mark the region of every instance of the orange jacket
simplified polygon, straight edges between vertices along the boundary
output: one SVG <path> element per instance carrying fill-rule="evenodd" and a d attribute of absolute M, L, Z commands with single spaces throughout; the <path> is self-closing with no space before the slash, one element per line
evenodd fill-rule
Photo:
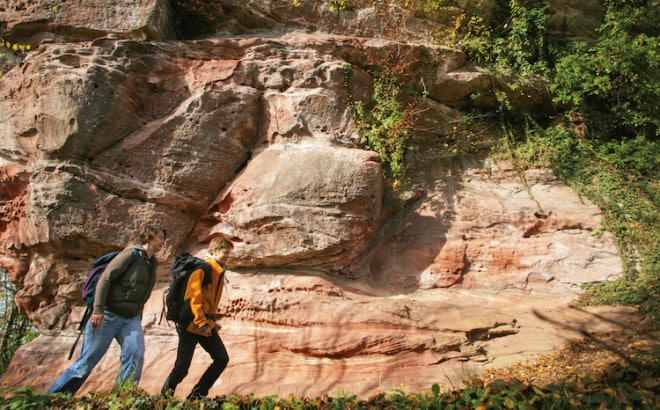
<path fill-rule="evenodd" d="M 193 315 L 193 319 L 187 328 L 187 331 L 198 334 L 203 335 L 200 329 L 207 324 L 212 329 L 220 330 L 220 328 L 215 322 L 214 316 L 217 312 L 224 285 L 224 277 L 225 269 L 217 262 L 214 259 L 210 258 L 205 260 L 212 267 L 212 282 L 202 289 L 202 282 L 204 278 L 204 272 L 200 269 L 192 272 L 187 283 L 184 300 L 190 300 L 190 307 Z"/>

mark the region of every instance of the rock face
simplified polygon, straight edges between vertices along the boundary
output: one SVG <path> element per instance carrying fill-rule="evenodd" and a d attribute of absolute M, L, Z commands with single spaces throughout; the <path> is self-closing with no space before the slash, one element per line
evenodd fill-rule
<path fill-rule="evenodd" d="M 396 5 L 387 10 L 404 20 L 393 19 L 371 2 L 351 2 L 353 8 L 340 12 L 274 2 L 218 2 L 202 16 L 215 34 L 203 39 L 175 39 L 192 17 L 162 0 L 106 4 L 70 0 L 51 8 L 11 1 L 0 16 L 13 42 L 36 45 L 31 51 L 4 61 L 0 105 L 0 265 L 21 288 L 15 302 L 42 335 L 19 350 L 2 381 L 10 385 L 31 385 L 45 390 L 70 362 L 65 359 L 83 309 L 78 296 L 82 279 L 92 259 L 132 241 L 145 223 L 167 228 L 168 242 L 160 255 L 159 280 L 144 315 L 148 357 L 140 386 L 157 393 L 176 355 L 176 332 L 159 318 L 172 255 L 184 249 L 200 255 L 213 236 L 224 235 L 235 243 L 226 295 L 221 307 L 230 365 L 210 394 L 315 395 L 344 393 L 366 395 L 392 388 L 420 391 L 437 382 L 451 389 L 487 366 L 502 365 L 556 349 L 583 326 L 595 330 L 635 312 L 613 309 L 588 312 L 570 308 L 583 283 L 610 279 L 621 273 L 621 263 L 611 234 L 600 230 L 601 211 L 557 181 L 549 170 L 523 170 L 476 152 L 455 155 L 444 149 L 445 142 L 470 138 L 469 129 L 457 128 L 467 107 L 487 108 L 492 101 L 464 98 L 490 90 L 494 83 L 458 51 L 421 42 L 429 20 Z M 407 100 L 423 109 L 415 128 L 419 149 L 409 186 L 395 198 L 384 182 L 378 154 L 361 148 L 351 103 L 370 101 L 374 84 L 373 66 L 392 64 L 406 68 L 400 81 L 415 91 Z M 108 387 L 117 370 L 117 346 L 112 347 L 80 392 Z M 201 349 L 177 394 L 186 394 L 208 364 Z M 519 106 L 535 110 L 548 103 L 540 92 L 511 98 Z M 436 10 L 440 23 L 461 10 Z M 483 146 L 493 137 L 481 129 Z"/>

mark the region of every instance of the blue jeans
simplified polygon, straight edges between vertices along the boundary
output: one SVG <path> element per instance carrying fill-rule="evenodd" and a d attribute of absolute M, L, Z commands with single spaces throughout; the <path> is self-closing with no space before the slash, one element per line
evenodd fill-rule
<path fill-rule="evenodd" d="M 120 360 L 120 368 L 115 382 L 115 386 L 125 381 L 139 382 L 144 361 L 144 352 L 145 348 L 143 331 L 140 316 L 136 316 L 129 318 L 122 317 L 108 311 L 104 311 L 104 320 L 99 329 L 93 329 L 90 321 L 85 325 L 84 337 L 80 355 L 76 361 L 59 376 L 47 393 L 67 392 L 75 394 L 107 351 L 113 339 L 116 339 L 121 347 Z"/>

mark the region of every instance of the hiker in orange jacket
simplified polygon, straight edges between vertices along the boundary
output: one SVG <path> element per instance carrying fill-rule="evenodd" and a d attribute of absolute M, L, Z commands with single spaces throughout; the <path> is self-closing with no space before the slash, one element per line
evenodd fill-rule
<path fill-rule="evenodd" d="M 211 240 L 208 249 L 209 255 L 205 258 L 207 263 L 211 266 L 212 281 L 203 287 L 204 273 L 203 269 L 198 269 L 191 273 L 186 286 L 184 300 L 189 301 L 190 312 L 187 316 L 193 318 L 185 323 L 177 323 L 178 342 L 177 355 L 174 366 L 161 389 L 161 393 L 165 394 L 169 392 L 173 394 L 177 386 L 188 373 L 197 343 L 212 357 L 212 362 L 187 397 L 189 399 L 205 397 L 210 389 L 227 366 L 229 359 L 226 349 L 218 333 L 220 326 L 215 320 L 224 285 L 225 264 L 233 247 L 233 243 L 223 237 L 218 237 Z"/>

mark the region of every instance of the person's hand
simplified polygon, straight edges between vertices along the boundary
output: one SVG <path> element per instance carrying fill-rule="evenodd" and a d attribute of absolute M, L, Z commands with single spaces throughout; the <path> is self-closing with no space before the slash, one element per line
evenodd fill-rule
<path fill-rule="evenodd" d="M 200 327 L 200 332 L 206 337 L 212 336 L 211 335 L 211 329 L 208 325 L 204 325 L 201 329 Z"/>
<path fill-rule="evenodd" d="M 97 329 L 100 327 L 104 320 L 104 315 L 102 314 L 93 314 L 90 318 L 91 326 L 92 324 L 93 329 Z"/>

